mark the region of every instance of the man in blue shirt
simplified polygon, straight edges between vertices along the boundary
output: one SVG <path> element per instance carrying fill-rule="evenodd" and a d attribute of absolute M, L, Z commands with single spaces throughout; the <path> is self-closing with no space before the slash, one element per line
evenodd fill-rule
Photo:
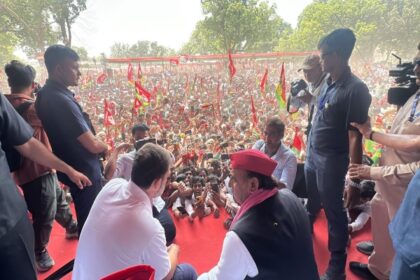
<path fill-rule="evenodd" d="M 272 175 L 276 179 L 286 185 L 288 189 L 292 190 L 296 175 L 297 167 L 297 160 L 295 156 L 291 150 L 282 144 L 282 140 L 284 136 L 285 126 L 283 122 L 277 117 L 273 117 L 268 120 L 265 127 L 264 134 L 264 140 L 259 140 L 254 144 L 253 149 L 258 150 L 264 153 L 272 159 L 278 163 Z"/>
<path fill-rule="evenodd" d="M 101 189 L 101 170 L 98 155 L 108 151 L 108 145 L 100 141 L 93 134 L 84 115 L 81 107 L 76 100 L 73 93 L 67 88 L 71 86 L 77 86 L 81 74 L 79 70 L 79 57 L 76 52 L 69 48 L 61 45 L 53 45 L 48 48 L 44 55 L 44 59 L 48 73 L 48 79 L 44 87 L 39 91 L 36 103 L 36 109 L 39 117 L 50 140 L 53 151 L 57 156 L 71 166 L 81 171 L 88 176 L 92 183 L 92 186 L 82 189 L 77 188 L 64 173 L 58 172 L 58 177 L 61 182 L 69 186 L 75 204 L 75 208 L 78 222 L 79 232 L 80 233 L 92 205 L 97 195 Z"/>
<path fill-rule="evenodd" d="M 320 93 L 317 112 L 309 135 L 307 149 L 307 158 L 305 164 L 305 176 L 307 185 L 308 197 L 307 210 L 313 223 L 322 203 L 328 222 L 330 261 L 326 272 L 320 279 L 327 280 L 331 279 L 338 280 L 345 279 L 346 249 L 348 238 L 347 218 L 343 202 L 344 181 L 350 159 L 352 163 L 361 163 L 362 157 L 362 135 L 349 122 L 357 122 L 362 123 L 366 121 L 371 100 L 368 88 L 360 79 L 353 75 L 348 64 L 356 39 L 353 32 L 349 29 L 338 29 L 321 39 L 319 47 L 323 71 L 331 74 L 327 81 L 328 86 Z M 353 182 L 349 195 L 349 202 L 353 202 L 355 197 L 358 193 L 357 182 Z"/>

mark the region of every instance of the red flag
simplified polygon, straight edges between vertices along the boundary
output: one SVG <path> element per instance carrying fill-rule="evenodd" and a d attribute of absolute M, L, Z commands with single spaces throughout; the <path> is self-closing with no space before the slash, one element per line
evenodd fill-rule
<path fill-rule="evenodd" d="M 265 72 L 260 83 L 260 88 L 262 93 L 265 93 L 265 89 L 267 81 L 268 75 L 268 70 L 266 67 Z"/>
<path fill-rule="evenodd" d="M 102 73 L 102 74 L 98 76 L 96 82 L 97 80 L 97 84 L 103 84 L 105 80 L 107 77 L 108 76 L 104 73 Z"/>
<path fill-rule="evenodd" d="M 137 90 L 138 94 L 139 94 L 143 96 L 147 99 L 147 102 L 150 102 L 151 97 L 151 93 L 149 92 L 143 87 L 142 86 L 137 80 L 135 83 L 136 92 Z"/>
<path fill-rule="evenodd" d="M 229 69 L 230 75 L 230 79 L 231 81 L 236 72 L 236 69 L 233 63 L 233 59 L 232 58 L 230 50 L 228 54 L 229 58 Z"/>
<path fill-rule="evenodd" d="M 133 82 L 134 81 L 133 76 L 133 68 L 131 63 L 129 63 L 128 68 L 127 74 L 127 78 L 129 82 Z"/>
<path fill-rule="evenodd" d="M 253 126 L 256 127 L 257 127 L 258 123 L 257 115 L 256 114 L 256 110 L 254 104 L 253 96 L 251 94 L 251 108 L 253 120 Z"/>
<path fill-rule="evenodd" d="M 298 129 L 297 126 L 295 129 L 295 133 L 292 146 L 295 148 L 296 148 L 296 150 L 300 151 L 302 150 L 303 142 L 301 138 L 298 134 Z"/>
<path fill-rule="evenodd" d="M 286 81 L 285 72 L 284 63 L 283 61 L 282 65 L 280 77 L 282 90 L 281 96 L 282 100 L 286 101 Z"/>
<path fill-rule="evenodd" d="M 135 96 L 133 107 L 133 114 L 137 115 L 138 110 L 139 110 L 142 105 L 142 102 L 136 97 Z"/>
<path fill-rule="evenodd" d="M 177 58 L 170 58 L 169 61 L 172 65 L 173 64 L 179 65 L 179 59 Z"/>
<path fill-rule="evenodd" d="M 105 98 L 104 103 L 104 126 L 116 125 L 115 124 L 115 122 L 113 118 L 113 113 L 111 107 L 112 105 L 110 103 L 109 104 Z"/>

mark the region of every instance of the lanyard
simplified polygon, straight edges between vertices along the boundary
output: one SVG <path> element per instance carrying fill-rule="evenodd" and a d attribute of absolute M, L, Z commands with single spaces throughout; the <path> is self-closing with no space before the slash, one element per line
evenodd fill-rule
<path fill-rule="evenodd" d="M 420 97 L 420 92 L 417 93 L 412 106 L 410 115 L 409 120 L 411 122 L 413 122 L 415 118 L 415 115 L 417 107 Z"/>
<path fill-rule="evenodd" d="M 335 83 L 328 86 L 328 87 L 324 95 L 322 95 L 319 101 L 318 105 L 318 109 L 321 110 L 323 109 L 328 102 L 330 98 L 329 94 L 334 88 L 336 84 Z"/>

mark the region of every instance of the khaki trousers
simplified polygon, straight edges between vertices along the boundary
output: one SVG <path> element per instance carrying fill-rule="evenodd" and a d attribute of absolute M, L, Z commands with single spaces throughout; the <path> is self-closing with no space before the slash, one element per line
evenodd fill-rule
<path fill-rule="evenodd" d="M 368 265 L 369 269 L 378 279 L 383 280 L 389 279 L 393 259 L 395 254 L 388 229 L 389 224 L 395 215 L 402 201 L 407 188 L 407 186 L 389 185 L 382 181 L 376 181 L 376 190 L 377 192 L 371 202 L 372 216 L 371 222 L 372 226 L 372 234 L 374 245 L 374 250 L 368 260 Z"/>

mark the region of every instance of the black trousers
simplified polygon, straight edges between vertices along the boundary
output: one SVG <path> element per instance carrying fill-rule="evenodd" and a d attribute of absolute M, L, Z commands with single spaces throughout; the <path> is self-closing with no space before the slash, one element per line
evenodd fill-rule
<path fill-rule="evenodd" d="M 41 253 L 46 247 L 49 241 L 50 236 L 54 219 L 62 226 L 66 228 L 70 225 L 73 219 L 69 206 L 65 198 L 64 190 L 58 185 L 58 181 L 55 173 L 49 173 L 21 186 L 24 193 L 24 197 L 27 204 L 28 208 L 32 215 L 34 233 L 35 237 L 35 254 Z"/>
<path fill-rule="evenodd" d="M 101 179 L 96 181 L 92 181 L 92 185 L 84 188 L 85 189 L 79 189 L 74 185 L 70 186 L 70 190 L 73 200 L 75 207 L 78 224 L 79 237 L 80 236 L 83 226 L 86 220 L 96 197 L 102 188 Z"/>
<path fill-rule="evenodd" d="M 154 218 L 158 219 L 161 224 L 164 228 L 167 245 L 168 246 L 172 243 L 175 238 L 176 234 L 176 228 L 172 218 L 169 213 L 169 212 L 166 207 L 166 205 L 160 212 L 155 208 L 157 207 L 153 206 L 153 214 Z"/>
<path fill-rule="evenodd" d="M 30 280 L 37 279 L 37 276 L 35 268 L 34 249 L 34 236 L 31 224 L 27 216 L 21 218 L 14 228 L 13 228 L 0 239 L 0 279 L 9 279 Z"/>

